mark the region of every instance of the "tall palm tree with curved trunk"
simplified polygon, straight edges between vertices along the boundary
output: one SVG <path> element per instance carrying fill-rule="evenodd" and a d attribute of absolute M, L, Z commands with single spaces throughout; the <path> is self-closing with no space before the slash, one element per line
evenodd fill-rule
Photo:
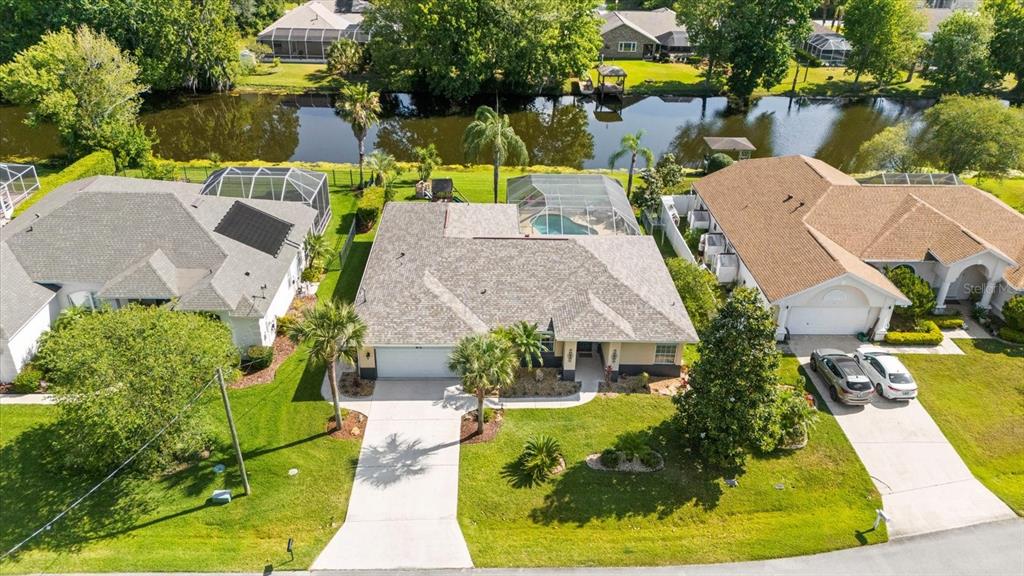
<path fill-rule="evenodd" d="M 524 167 L 529 161 L 529 155 L 525 144 L 512 128 L 508 115 L 501 115 L 488 106 L 480 106 L 476 111 L 474 120 L 466 127 L 463 137 L 464 156 L 471 160 L 480 160 L 482 152 L 490 150 L 493 167 L 493 183 L 494 203 L 498 202 L 499 179 L 500 165 L 507 163 Z"/>
<path fill-rule="evenodd" d="M 477 435 L 484 432 L 484 419 L 485 397 L 487 393 L 500 390 L 512 385 L 519 362 L 519 358 L 511 342 L 506 338 L 493 334 L 476 334 L 462 338 L 449 357 L 449 369 L 459 375 L 464 391 L 476 395 L 478 405 L 477 412 Z"/>
<path fill-rule="evenodd" d="M 335 104 L 335 109 L 342 118 L 350 124 L 358 144 L 360 181 L 360 189 L 364 184 L 363 169 L 365 154 L 365 138 L 370 128 L 380 122 L 381 111 L 380 96 L 378 92 L 370 91 L 368 85 L 364 84 L 347 84 L 341 88 L 339 101 Z"/>
<path fill-rule="evenodd" d="M 614 168 L 615 163 L 629 153 L 630 161 L 626 193 L 630 196 L 637 162 L 638 155 L 643 158 L 647 167 L 654 163 L 654 154 L 652 150 L 641 145 L 641 140 L 645 134 L 645 130 L 640 130 L 635 133 L 627 133 L 622 137 L 619 149 L 609 157 L 609 167 Z"/>
<path fill-rule="evenodd" d="M 358 351 L 363 345 L 367 330 L 365 323 L 360 319 L 352 304 L 326 301 L 305 312 L 303 321 L 292 328 L 288 335 L 293 342 L 309 344 L 311 355 L 320 361 L 326 363 L 331 389 L 336 427 L 340 430 L 342 423 L 340 405 L 340 395 L 337 384 L 336 363 L 341 358 L 356 367 L 358 376 L 358 369 L 357 365 Z"/>

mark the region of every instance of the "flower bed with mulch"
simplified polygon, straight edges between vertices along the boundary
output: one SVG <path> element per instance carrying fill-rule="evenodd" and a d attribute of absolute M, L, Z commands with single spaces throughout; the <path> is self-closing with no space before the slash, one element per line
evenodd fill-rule
<path fill-rule="evenodd" d="M 484 443 L 489 442 L 495 438 L 503 422 L 503 414 L 501 410 L 494 410 L 489 421 L 485 422 L 484 429 L 482 434 L 478 434 L 477 414 L 475 410 L 464 415 L 461 420 L 461 425 L 460 442 L 466 444 Z"/>
<path fill-rule="evenodd" d="M 241 378 L 230 385 L 231 388 L 245 388 L 270 382 L 274 379 L 278 367 L 293 354 L 297 347 L 287 336 L 278 334 L 275 339 L 273 345 L 274 357 L 270 365 L 264 369 L 244 374 Z M 316 300 L 315 294 L 307 294 L 295 298 L 292 303 L 286 315 L 297 316 L 301 319 L 304 310 L 315 306 Z"/>
<path fill-rule="evenodd" d="M 639 375 L 620 376 L 617 382 L 602 381 L 599 385 L 599 393 L 610 395 L 623 394 L 649 394 L 665 396 L 673 396 L 680 390 L 685 390 L 687 386 L 687 373 L 677 377 L 661 377 L 651 376 L 645 386 Z"/>
<path fill-rule="evenodd" d="M 336 429 L 334 415 L 330 416 L 325 425 L 325 432 L 333 438 L 341 440 L 362 439 L 367 422 L 367 416 L 359 412 L 350 410 L 344 413 L 343 418 L 342 427 L 340 430 Z"/>
<path fill-rule="evenodd" d="M 581 387 L 579 382 L 559 380 L 559 370 L 552 368 L 539 368 L 531 371 L 523 370 L 519 374 L 514 384 L 500 393 L 501 398 L 548 397 L 570 396 L 579 392 Z M 536 376 L 538 371 L 544 376 L 539 381 Z"/>
<path fill-rule="evenodd" d="M 372 396 L 375 388 L 375 381 L 366 379 L 356 379 L 355 372 L 347 372 L 340 375 L 338 384 L 340 395 L 351 398 L 364 398 Z"/>
<path fill-rule="evenodd" d="M 601 461 L 601 453 L 593 454 L 586 457 L 585 462 L 589 468 L 600 471 L 642 473 L 648 473 L 660 471 L 664 468 L 664 459 L 660 453 L 651 451 L 658 458 L 658 464 L 652 467 L 645 466 L 638 457 L 628 458 L 623 458 L 616 468 L 611 468 L 604 465 Z"/>

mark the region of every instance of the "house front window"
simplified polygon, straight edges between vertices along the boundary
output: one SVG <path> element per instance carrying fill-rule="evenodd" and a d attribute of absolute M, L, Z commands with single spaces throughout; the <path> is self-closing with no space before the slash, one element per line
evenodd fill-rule
<path fill-rule="evenodd" d="M 657 364 L 674 364 L 677 348 L 677 344 L 656 344 L 654 363 Z"/>
<path fill-rule="evenodd" d="M 618 52 L 624 52 L 633 53 L 637 51 L 637 42 L 618 42 Z"/>
<path fill-rule="evenodd" d="M 555 342 L 554 337 L 552 333 L 541 333 L 541 345 L 544 351 L 550 353 L 554 351 L 554 346 Z"/>

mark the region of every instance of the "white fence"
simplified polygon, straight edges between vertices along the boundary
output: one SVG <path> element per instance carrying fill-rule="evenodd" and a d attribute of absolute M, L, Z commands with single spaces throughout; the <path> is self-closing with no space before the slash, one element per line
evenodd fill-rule
<path fill-rule="evenodd" d="M 689 249 L 681 232 L 673 219 L 673 207 L 676 218 L 683 219 L 696 202 L 696 195 L 662 196 L 662 207 L 659 217 L 660 221 L 659 226 L 661 230 L 659 231 L 669 242 L 678 256 L 692 263 L 696 263 L 696 259 Z"/>

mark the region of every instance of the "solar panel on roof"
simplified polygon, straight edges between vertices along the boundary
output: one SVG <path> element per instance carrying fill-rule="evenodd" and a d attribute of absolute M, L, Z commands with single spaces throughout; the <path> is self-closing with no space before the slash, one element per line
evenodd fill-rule
<path fill-rule="evenodd" d="M 215 228 L 215 232 L 273 256 L 277 256 L 293 226 L 294 225 L 244 203 L 235 201 L 230 207 L 227 212 Z"/>

